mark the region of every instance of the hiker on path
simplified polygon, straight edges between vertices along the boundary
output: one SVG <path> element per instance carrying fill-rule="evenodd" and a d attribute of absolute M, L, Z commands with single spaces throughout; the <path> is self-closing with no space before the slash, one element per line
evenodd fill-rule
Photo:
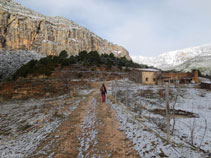
<path fill-rule="evenodd" d="M 102 102 L 105 102 L 106 96 L 107 91 L 105 85 L 103 83 L 100 89 L 102 97 Z"/>

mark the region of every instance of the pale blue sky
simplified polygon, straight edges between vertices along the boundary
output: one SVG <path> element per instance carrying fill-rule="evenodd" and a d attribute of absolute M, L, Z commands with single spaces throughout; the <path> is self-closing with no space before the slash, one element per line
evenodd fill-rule
<path fill-rule="evenodd" d="M 87 28 L 98 35 L 107 40 L 125 47 L 129 52 L 131 56 L 156 56 L 164 52 L 210 43 L 211 43 L 211 0 L 14 0 L 19 3 L 20 3 L 24 6 L 31 9 L 48 16 L 62 16 L 72 20 L 81 25 Z"/>

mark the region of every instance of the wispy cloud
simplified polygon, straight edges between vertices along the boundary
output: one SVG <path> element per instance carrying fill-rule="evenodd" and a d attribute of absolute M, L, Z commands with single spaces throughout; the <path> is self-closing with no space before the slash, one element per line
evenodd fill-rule
<path fill-rule="evenodd" d="M 63 16 L 72 20 L 86 27 L 100 36 L 120 45 L 121 45 L 128 49 L 131 55 L 154 56 L 167 51 L 189 47 L 211 42 L 211 8 L 210 10 L 211 0 L 134 0 L 62 0 L 58 1 L 48 0 L 15 0 L 18 2 L 34 10 L 49 16 Z"/>

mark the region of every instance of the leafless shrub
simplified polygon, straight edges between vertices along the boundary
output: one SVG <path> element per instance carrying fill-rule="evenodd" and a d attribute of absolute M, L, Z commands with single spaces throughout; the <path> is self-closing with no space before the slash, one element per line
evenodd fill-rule
<path fill-rule="evenodd" d="M 22 125 L 17 128 L 17 131 L 22 132 L 23 132 L 30 128 L 31 127 L 33 126 L 27 123 L 26 123 Z"/>
<path fill-rule="evenodd" d="M 0 135 L 2 135 L 6 136 L 11 134 L 11 128 L 7 127 L 1 126 L 0 131 Z"/>
<path fill-rule="evenodd" d="M 176 90 L 176 94 L 173 100 L 174 100 L 174 104 L 171 106 L 172 112 L 172 117 L 173 121 L 171 133 L 173 135 L 175 127 L 176 122 L 175 117 L 175 107 L 178 101 L 178 98 L 181 93 L 180 84 L 179 86 L 178 82 L 175 82 L 175 86 L 174 84 Z"/>
<path fill-rule="evenodd" d="M 202 116 L 205 122 L 205 126 L 204 131 L 200 144 L 198 148 L 200 148 L 202 144 L 206 134 L 207 130 L 207 121 L 205 117 L 203 116 Z"/>
<path fill-rule="evenodd" d="M 172 107 L 172 116 L 173 122 L 172 127 L 171 134 L 173 134 L 175 127 L 176 122 L 175 119 L 175 106 L 177 102 L 179 92 L 178 94 L 177 92 L 176 96 L 175 101 Z"/>
<path fill-rule="evenodd" d="M 62 73 L 61 78 L 62 81 L 64 85 L 64 89 L 67 93 L 70 89 L 70 81 L 72 80 L 72 76 L 70 72 L 66 71 Z"/>
<path fill-rule="evenodd" d="M 157 128 L 158 126 L 161 130 L 166 131 L 166 123 L 165 119 L 160 119 L 152 117 L 150 119 L 151 122 L 157 125 Z"/>
<path fill-rule="evenodd" d="M 205 93 L 202 92 L 198 95 L 201 97 L 205 97 Z"/>
<path fill-rule="evenodd" d="M 63 119 L 65 118 L 65 115 L 62 113 L 58 111 L 56 111 L 53 113 L 53 117 L 57 117 Z"/>

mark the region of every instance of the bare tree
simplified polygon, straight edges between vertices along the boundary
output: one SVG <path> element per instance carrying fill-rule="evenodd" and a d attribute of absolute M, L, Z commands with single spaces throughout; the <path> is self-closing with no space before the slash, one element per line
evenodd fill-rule
<path fill-rule="evenodd" d="M 175 106 L 178 100 L 178 97 L 180 93 L 180 88 L 178 83 L 176 81 L 175 86 L 176 92 L 176 96 L 174 100 L 174 104 L 172 106 L 172 117 L 173 121 L 171 133 L 172 135 L 174 132 L 176 122 L 175 117 Z"/>
<path fill-rule="evenodd" d="M 202 115 L 203 118 L 205 122 L 205 126 L 203 135 L 200 143 L 198 148 L 200 148 L 202 144 L 206 134 L 207 130 L 207 122 L 206 118 Z"/>
<path fill-rule="evenodd" d="M 194 138 L 195 124 L 195 117 L 193 123 L 193 125 L 192 123 L 190 134 L 190 140 L 191 138 L 190 142 L 191 140 L 191 145 L 194 146 Z"/>
<path fill-rule="evenodd" d="M 128 108 L 128 95 L 129 83 L 127 81 L 126 86 L 126 105 Z"/>
<path fill-rule="evenodd" d="M 114 93 L 115 96 L 115 100 L 117 103 L 117 80 L 115 78 L 115 90 L 114 88 L 115 94 Z"/>
<path fill-rule="evenodd" d="M 114 96 L 114 82 L 112 80 L 112 96 Z"/>
<path fill-rule="evenodd" d="M 62 71 L 61 79 L 64 85 L 64 90 L 65 92 L 69 92 L 70 88 L 70 82 L 72 79 L 72 77 L 71 72 L 65 71 L 63 73 Z"/>
<path fill-rule="evenodd" d="M 170 116 L 169 109 L 169 87 L 167 83 L 165 87 L 166 97 L 166 114 L 167 128 L 167 139 L 170 144 L 170 118 L 169 114 Z"/>
<path fill-rule="evenodd" d="M 174 132 L 176 122 L 175 117 L 175 106 L 177 102 L 178 94 L 178 92 L 176 96 L 175 102 L 172 107 L 172 117 L 173 121 L 171 133 L 172 135 Z"/>

